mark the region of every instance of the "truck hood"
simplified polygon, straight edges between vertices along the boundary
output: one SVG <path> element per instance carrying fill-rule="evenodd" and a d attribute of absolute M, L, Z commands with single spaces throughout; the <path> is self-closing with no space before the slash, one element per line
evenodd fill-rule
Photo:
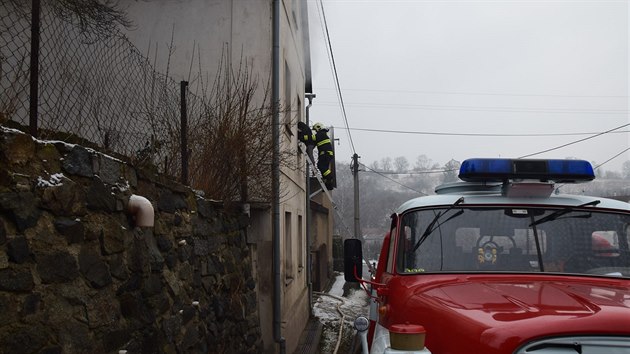
<path fill-rule="evenodd" d="M 434 353 L 450 353 L 461 352 L 465 347 L 468 352 L 491 353 L 510 353 L 525 342 L 541 337 L 571 335 L 619 335 L 630 336 L 630 295 L 629 282 L 625 280 L 560 277 L 542 280 L 524 278 L 520 280 L 515 276 L 497 279 L 489 277 L 460 277 L 447 282 L 428 284 L 407 284 L 410 296 L 406 298 L 405 308 L 410 310 L 411 320 L 425 326 L 428 334 L 427 345 Z"/>

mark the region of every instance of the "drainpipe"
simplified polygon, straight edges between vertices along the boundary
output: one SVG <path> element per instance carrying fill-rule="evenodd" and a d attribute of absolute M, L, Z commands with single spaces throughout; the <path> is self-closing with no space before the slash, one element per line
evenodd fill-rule
<path fill-rule="evenodd" d="M 129 213 L 133 215 L 136 227 L 154 227 L 154 210 L 152 205 L 150 201 L 146 198 L 141 196 L 136 195 L 132 195 L 129 199 L 127 208 Z"/>
<path fill-rule="evenodd" d="M 281 330 L 282 314 L 281 308 L 282 300 L 280 242 L 280 173 L 279 162 L 280 148 L 279 115 L 280 89 L 279 85 L 280 77 L 280 12 L 281 0 L 273 0 L 273 29 L 272 40 L 273 44 L 272 57 L 272 104 L 273 108 L 272 121 L 272 141 L 273 145 L 272 162 L 272 220 L 273 254 L 274 286 L 273 313 L 273 332 L 275 342 L 279 344 L 279 350 L 280 354 L 285 354 L 286 348 L 286 342 Z"/>
<path fill-rule="evenodd" d="M 309 303 L 309 311 L 312 316 L 313 305 L 312 278 L 311 255 L 311 221 L 310 198 L 310 165 L 308 162 L 306 165 L 306 258 L 307 256 L 306 264 L 307 268 L 306 272 L 308 289 Z M 312 100 L 317 96 L 312 93 L 307 93 L 305 96 L 309 102 L 306 108 L 306 125 L 310 125 L 309 118 L 309 110 L 312 104 Z"/>

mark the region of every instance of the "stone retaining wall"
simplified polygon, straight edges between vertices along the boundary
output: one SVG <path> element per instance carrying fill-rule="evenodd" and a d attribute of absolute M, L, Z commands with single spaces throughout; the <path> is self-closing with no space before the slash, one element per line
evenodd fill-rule
<path fill-rule="evenodd" d="M 192 191 L 163 177 L 77 145 L 38 141 L 27 135 L 0 126 L 0 353 L 165 353 L 258 353 L 262 345 L 254 280 L 251 273 L 251 259 L 245 236 L 248 219 L 245 215 L 227 213 L 218 203 L 202 199 Z M 134 227 L 134 220 L 126 210 L 127 201 L 133 193 L 150 200 L 155 210 L 155 228 Z"/>

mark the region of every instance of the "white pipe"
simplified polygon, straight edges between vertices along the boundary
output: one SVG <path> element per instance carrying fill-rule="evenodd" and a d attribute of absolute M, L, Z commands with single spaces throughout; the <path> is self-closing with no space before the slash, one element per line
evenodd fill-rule
<path fill-rule="evenodd" d="M 367 330 L 363 331 L 359 331 L 358 333 L 360 337 L 361 347 L 362 345 L 362 354 L 369 354 L 368 342 L 367 337 Z"/>
<path fill-rule="evenodd" d="M 133 194 L 129 199 L 128 206 L 128 210 L 134 217 L 137 226 L 144 227 L 154 227 L 154 209 L 151 203 L 147 198 Z"/>

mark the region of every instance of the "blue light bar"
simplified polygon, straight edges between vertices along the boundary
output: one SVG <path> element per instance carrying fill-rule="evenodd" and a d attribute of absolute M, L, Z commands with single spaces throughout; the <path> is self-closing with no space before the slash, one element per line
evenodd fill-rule
<path fill-rule="evenodd" d="M 503 181 L 518 179 L 532 179 L 544 181 L 551 181 L 559 183 L 574 183 L 594 180 L 595 176 L 592 166 L 589 162 L 582 160 L 554 160 L 532 159 L 475 158 L 465 160 L 460 167 L 459 178 L 465 181 L 473 182 L 490 182 Z"/>

